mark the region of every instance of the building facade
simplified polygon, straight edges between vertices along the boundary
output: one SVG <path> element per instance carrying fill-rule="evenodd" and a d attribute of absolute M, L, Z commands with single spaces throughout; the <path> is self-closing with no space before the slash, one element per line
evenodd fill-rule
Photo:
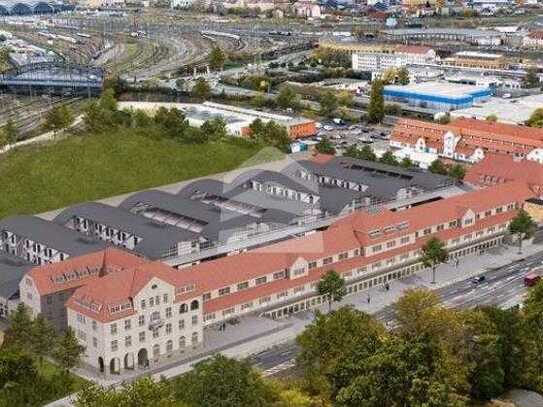
<path fill-rule="evenodd" d="M 403 119 L 397 122 L 391 136 L 390 143 L 391 147 L 423 152 L 435 153 L 442 157 L 454 160 L 472 163 L 482 160 L 487 154 L 499 154 L 519 158 L 524 158 L 543 163 L 543 130 L 508 124 L 489 122 L 491 121 L 459 118 L 446 125 L 443 125 L 408 119 Z"/>
<path fill-rule="evenodd" d="M 324 273 L 335 269 L 346 281 L 348 295 L 374 286 L 410 275 L 424 268 L 421 262 L 421 248 L 430 237 L 436 237 L 443 241 L 453 259 L 500 244 L 507 230 L 508 224 L 527 199 L 534 197 L 532 192 L 523 182 L 509 182 L 399 211 L 389 210 L 374 212 L 359 211 L 340 219 L 324 231 L 266 246 L 243 253 L 201 263 L 180 271 L 158 262 L 144 262 L 136 265 L 98 272 L 77 288 L 66 302 L 68 326 L 74 329 L 79 340 L 86 348 L 85 362 L 104 372 L 117 373 L 123 370 L 148 366 L 203 343 L 206 327 L 248 314 L 280 318 L 302 310 L 313 308 L 326 301 L 315 290 Z M 29 278 L 21 283 L 21 288 L 36 285 L 36 276 L 44 276 L 48 282 L 58 272 L 43 273 L 36 267 Z M 39 290 L 34 290 L 36 298 L 21 297 L 34 310 L 41 301 Z M 78 270 L 85 266 L 85 259 L 78 261 Z M 66 269 L 57 271 L 63 276 L 70 267 L 66 264 Z"/>

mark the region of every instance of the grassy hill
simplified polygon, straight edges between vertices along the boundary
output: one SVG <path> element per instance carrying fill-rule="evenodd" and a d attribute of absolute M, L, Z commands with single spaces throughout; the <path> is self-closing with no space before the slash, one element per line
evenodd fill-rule
<path fill-rule="evenodd" d="M 33 214 L 67 206 L 79 202 L 98 199 L 234 169 L 256 156 L 259 162 L 281 158 L 281 153 L 274 151 L 259 152 L 259 146 L 236 141 L 228 141 L 205 144 L 183 144 L 177 141 L 134 135 L 128 128 L 105 135 L 75 136 L 45 145 L 21 148 L 0 156 L 0 218 L 17 214 Z"/>

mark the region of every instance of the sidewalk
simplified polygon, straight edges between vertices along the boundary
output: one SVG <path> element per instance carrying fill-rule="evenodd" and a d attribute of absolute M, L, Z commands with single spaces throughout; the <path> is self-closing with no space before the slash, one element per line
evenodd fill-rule
<path fill-rule="evenodd" d="M 178 360 L 146 372 L 140 370 L 129 376 L 97 377 L 79 369 L 75 373 L 106 386 L 117 386 L 123 381 L 132 380 L 139 375 L 148 374 L 157 379 L 161 377 L 171 378 L 189 371 L 195 363 L 219 352 L 226 356 L 234 358 L 244 358 L 293 340 L 312 322 L 315 309 L 301 313 L 295 314 L 288 318 L 276 321 L 264 318 L 250 317 L 241 318 L 240 324 L 233 326 L 228 325 L 226 333 L 207 328 L 206 333 L 206 345 Z M 516 260 L 532 255 L 543 250 L 543 244 L 525 244 L 522 255 L 517 255 L 517 246 L 507 246 L 494 248 L 481 255 L 468 256 L 462 259 L 457 267 L 452 264 L 444 264 L 439 267 L 436 274 L 436 284 L 431 284 L 431 270 L 427 269 L 404 279 L 390 282 L 390 290 L 386 291 L 383 286 L 375 286 L 370 289 L 346 297 L 338 304 L 334 304 L 334 308 L 352 304 L 356 309 L 373 314 L 392 304 L 402 296 L 405 290 L 418 287 L 426 287 L 430 289 L 437 289 L 511 263 Z M 71 405 L 67 398 L 50 404 L 46 407 L 62 407 Z M 328 306 L 325 304 L 316 309 L 326 313 Z M 368 294 L 371 299 L 369 305 L 367 301 Z"/>

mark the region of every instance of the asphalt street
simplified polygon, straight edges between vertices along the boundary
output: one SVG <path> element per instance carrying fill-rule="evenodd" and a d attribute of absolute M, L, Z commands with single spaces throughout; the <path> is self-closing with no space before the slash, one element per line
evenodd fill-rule
<path fill-rule="evenodd" d="M 492 305 L 507 308 L 520 303 L 527 290 L 523 282 L 524 275 L 530 270 L 543 265 L 543 251 L 522 260 L 514 262 L 503 267 L 487 270 L 483 273 L 485 280 L 480 283 L 474 283 L 471 278 L 447 286 L 436 290 L 445 306 L 465 309 L 483 305 Z M 273 375 L 293 367 L 295 363 L 295 358 L 299 350 L 298 346 L 292 341 L 281 346 L 273 348 L 252 357 L 251 363 L 266 375 Z M 388 306 L 373 315 L 389 327 L 394 327 L 394 310 L 392 306 Z"/>

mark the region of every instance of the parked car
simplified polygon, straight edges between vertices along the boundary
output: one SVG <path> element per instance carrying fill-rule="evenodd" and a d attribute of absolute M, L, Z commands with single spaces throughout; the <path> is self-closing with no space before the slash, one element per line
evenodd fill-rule
<path fill-rule="evenodd" d="M 479 284 L 485 281 L 486 279 L 486 277 L 484 275 L 480 275 L 475 277 L 471 280 L 472 284 Z"/>
<path fill-rule="evenodd" d="M 526 274 L 524 278 L 524 285 L 527 287 L 531 287 L 537 284 L 541 279 L 541 278 L 538 274 L 531 272 L 527 274 Z"/>

